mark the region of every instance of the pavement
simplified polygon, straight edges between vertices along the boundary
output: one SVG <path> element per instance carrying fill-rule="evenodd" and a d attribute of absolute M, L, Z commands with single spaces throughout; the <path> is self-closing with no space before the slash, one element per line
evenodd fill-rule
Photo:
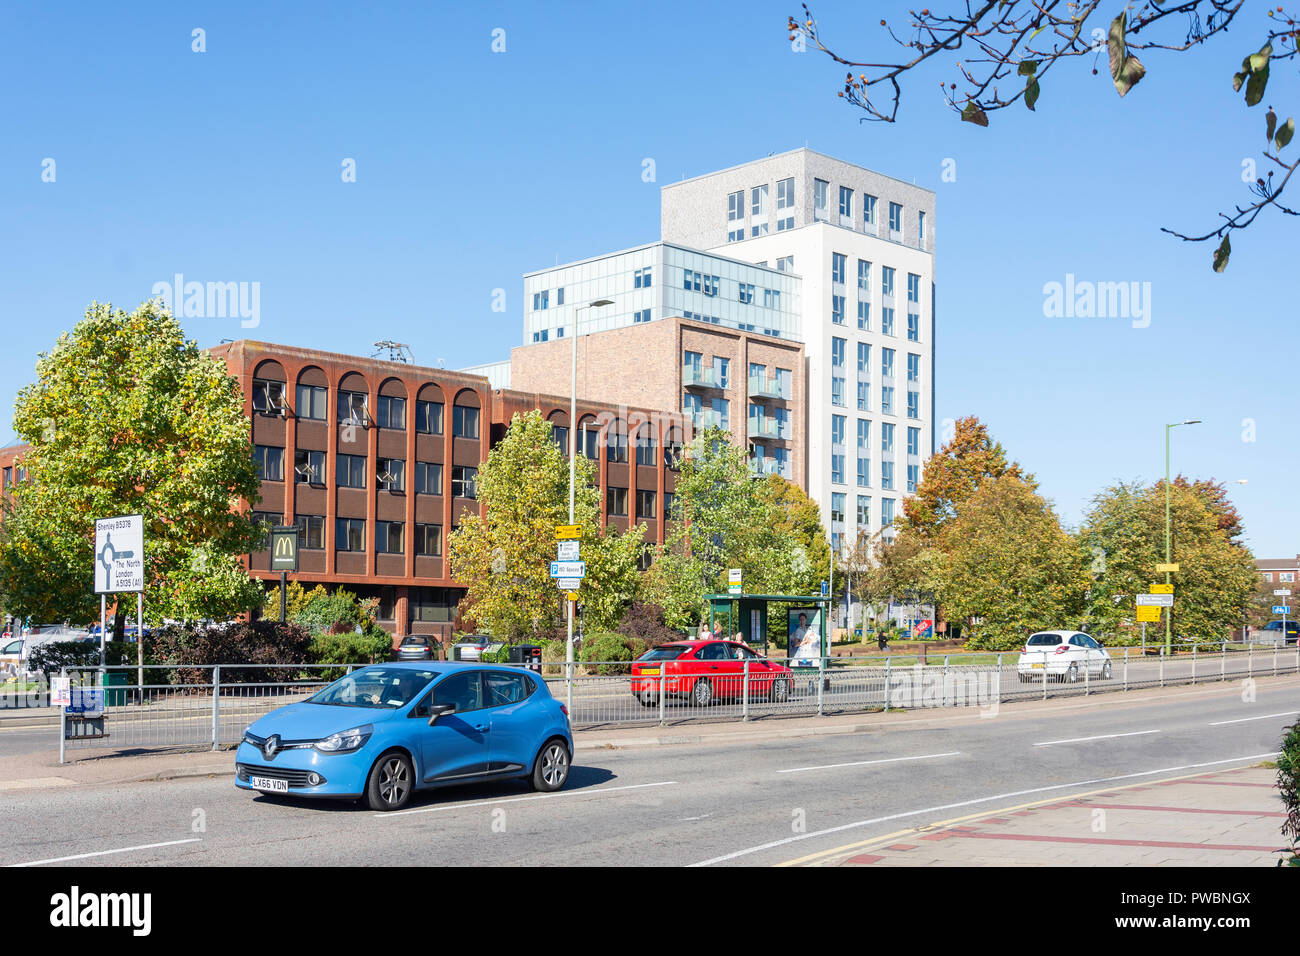
<path fill-rule="evenodd" d="M 1182 866 L 1186 867 L 1271 866 L 1278 860 L 1279 828 L 1285 816 L 1277 790 L 1277 770 L 1257 765 L 1096 791 L 1066 799 L 1016 805 L 895 833 L 791 861 L 791 865 L 832 866 Z"/>

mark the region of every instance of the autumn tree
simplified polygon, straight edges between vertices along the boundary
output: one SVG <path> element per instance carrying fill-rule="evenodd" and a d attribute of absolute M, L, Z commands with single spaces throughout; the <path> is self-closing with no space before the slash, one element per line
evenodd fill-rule
<path fill-rule="evenodd" d="M 20 390 L 15 405 L 14 430 L 31 447 L 22 458 L 29 480 L 14 488 L 0 524 L 0 588 L 6 608 L 39 621 L 89 621 L 99 613 L 92 569 L 96 518 L 139 513 L 144 517 L 145 559 L 144 607 L 149 620 L 224 618 L 259 606 L 263 592 L 249 577 L 239 558 L 256 546 L 262 532 L 236 506 L 240 499 L 256 502 L 259 488 L 241 390 L 222 362 L 184 338 L 179 322 L 151 301 L 131 313 L 94 303 L 70 333 L 62 333 L 51 351 L 38 355 L 36 381 Z M 120 637 L 124 612 L 119 612 L 116 629 Z"/>
<path fill-rule="evenodd" d="M 516 639 L 553 630 L 562 623 L 563 597 L 548 569 L 556 557 L 555 526 L 568 523 L 569 461 L 551 435 L 551 423 L 535 410 L 514 416 L 504 438 L 491 451 L 478 472 L 477 488 L 483 514 L 468 513 L 447 540 L 451 576 L 468 584 L 462 610 L 494 636 L 504 639 Z M 600 492 L 594 483 L 594 466 L 585 456 L 577 456 L 574 522 L 581 527 L 580 552 L 588 573 L 580 588 L 584 619 L 589 627 L 607 630 L 615 625 L 638 588 L 638 563 L 645 527 L 638 524 L 622 535 L 612 526 L 602 528 Z"/>
<path fill-rule="evenodd" d="M 873 56 L 869 62 L 831 50 L 806 2 L 800 16 L 787 19 L 790 42 L 819 49 L 847 71 L 838 95 L 872 121 L 895 122 L 900 106 L 904 84 L 913 72 L 931 61 L 948 67 L 951 77 L 940 81 L 943 99 L 960 120 L 988 128 L 989 114 L 1020 102 L 1034 112 L 1045 89 L 1051 102 L 1049 73 L 1074 59 L 1089 63 L 1094 76 L 1105 70 L 1120 97 L 1127 96 L 1155 64 L 1157 53 L 1189 53 L 1236 24 L 1254 39 L 1237 41 L 1237 48 L 1217 61 L 1223 82 L 1241 94 L 1247 109 L 1262 104 L 1272 68 L 1297 58 L 1300 23 L 1281 6 L 1253 5 L 1254 20 L 1244 13 L 1244 0 L 1140 0 L 1126 5 L 1095 0 L 956 0 L 909 12 L 901 20 L 880 19 L 881 32 L 901 51 L 896 58 Z M 1269 208 L 1290 216 L 1300 212 L 1280 201 L 1300 158 L 1281 158 L 1295 131 L 1294 117 L 1281 120 L 1270 106 L 1262 120 L 1267 143 L 1261 158 L 1268 171 L 1247 186 L 1251 197 L 1231 213 L 1220 212 L 1217 228 L 1190 234 L 1166 228 L 1161 231 L 1195 243 L 1219 238 L 1211 263 L 1216 272 L 1225 270 L 1231 251 L 1230 234 L 1247 228 Z"/>
<path fill-rule="evenodd" d="M 904 501 L 902 528 L 919 535 L 922 540 L 933 540 L 945 524 L 956 516 L 961 504 L 989 480 L 1007 476 L 1015 477 L 1036 488 L 1033 477 L 1023 472 L 1018 463 L 1009 462 L 1003 446 L 992 439 L 985 425 L 972 415 L 956 421 L 953 437 L 933 456 L 926 462 L 923 475 L 915 494 Z"/>
<path fill-rule="evenodd" d="M 1009 473 L 983 482 L 963 501 L 960 510 L 943 530 L 942 546 L 935 555 L 937 594 L 950 621 L 977 619 L 968 647 L 1007 650 L 1018 646 L 1030 631 L 1045 628 L 1071 628 L 1080 625 L 1088 579 L 1087 570 L 1077 543 L 1062 528 L 1050 504 L 1021 475 Z"/>

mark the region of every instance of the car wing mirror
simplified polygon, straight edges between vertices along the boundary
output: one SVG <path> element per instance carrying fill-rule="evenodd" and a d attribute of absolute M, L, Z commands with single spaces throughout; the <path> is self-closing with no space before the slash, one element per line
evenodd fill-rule
<path fill-rule="evenodd" d="M 439 717 L 455 713 L 455 706 L 451 704 L 433 704 L 430 709 L 430 716 L 427 724 L 432 727 Z"/>

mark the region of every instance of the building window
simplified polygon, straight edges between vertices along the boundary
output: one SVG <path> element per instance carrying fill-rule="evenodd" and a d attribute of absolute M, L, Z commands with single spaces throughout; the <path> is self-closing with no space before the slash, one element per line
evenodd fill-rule
<path fill-rule="evenodd" d="M 836 453 L 831 455 L 831 479 L 833 483 L 841 484 L 845 483 L 844 472 L 844 455 Z"/>
<path fill-rule="evenodd" d="M 845 366 L 846 346 L 846 339 L 838 337 L 832 337 L 832 364 L 834 368 L 841 369 Z"/>
<path fill-rule="evenodd" d="M 634 270 L 634 288 L 651 288 L 651 283 L 652 267 L 645 267 L 640 269 Z"/>
<path fill-rule="evenodd" d="M 416 401 L 416 432 L 426 434 L 443 434 L 443 402 Z"/>
<path fill-rule="evenodd" d="M 284 477 L 284 470 L 285 450 L 281 448 L 257 445 L 254 449 L 254 458 L 259 479 L 267 481 L 282 481 Z"/>
<path fill-rule="evenodd" d="M 870 302 L 862 301 L 857 302 L 857 325 L 859 330 L 870 331 Z"/>
<path fill-rule="evenodd" d="M 297 529 L 299 548 L 303 550 L 321 550 L 325 549 L 324 532 L 325 517 L 314 515 L 298 515 L 294 518 Z"/>
<path fill-rule="evenodd" d="M 744 229 L 744 199 L 743 190 L 729 193 L 727 197 L 728 203 L 728 242 L 740 241 L 745 238 Z"/>
<path fill-rule="evenodd" d="M 365 473 L 366 457 L 362 456 L 339 454 L 336 458 L 336 480 L 339 487 L 360 488 L 366 488 L 366 477 Z"/>
<path fill-rule="evenodd" d="M 907 381 L 910 383 L 919 383 L 920 379 L 920 355 L 913 353 L 908 353 L 907 360 Z"/>
<path fill-rule="evenodd" d="M 614 516 L 627 516 L 627 488 L 623 488 L 612 486 L 607 487 L 607 514 Z"/>
<path fill-rule="evenodd" d="M 563 287 L 557 288 L 557 306 L 563 306 L 565 303 L 565 291 Z"/>
<path fill-rule="evenodd" d="M 845 388 L 845 378 L 838 376 L 832 376 L 832 405 L 844 407 L 846 403 L 844 394 Z"/>
<path fill-rule="evenodd" d="M 845 428 L 846 416 L 836 414 L 831 416 L 831 440 L 832 444 L 842 446 L 845 439 Z"/>
<path fill-rule="evenodd" d="M 919 456 L 920 452 L 920 429 L 915 427 L 907 427 L 907 454 L 910 456 Z"/>
<path fill-rule="evenodd" d="M 649 308 L 641 310 L 634 311 L 634 324 L 647 323 L 651 321 L 652 315 L 652 310 Z"/>
<path fill-rule="evenodd" d="M 299 483 L 318 484 L 326 484 L 325 463 L 326 453 L 322 451 L 300 449 L 295 452 L 295 481 Z"/>
<path fill-rule="evenodd" d="M 849 220 L 849 222 L 844 224 L 851 225 L 852 217 L 852 204 L 853 190 L 847 187 L 841 186 L 839 189 L 839 214 L 842 220 Z"/>
<path fill-rule="evenodd" d="M 793 209 L 795 204 L 794 182 L 794 178 L 788 178 L 777 182 L 777 210 Z"/>
<path fill-rule="evenodd" d="M 263 533 L 255 550 L 267 550 L 270 546 L 270 530 L 281 523 L 282 515 L 274 513 L 259 511 L 251 511 L 250 515 L 251 523 Z"/>
<path fill-rule="evenodd" d="M 882 364 L 881 372 L 883 378 L 892 378 L 894 375 L 894 368 L 895 350 L 888 348 L 881 348 Z"/>
<path fill-rule="evenodd" d="M 856 439 L 858 449 L 865 450 L 869 448 L 870 434 L 870 420 L 858 419 L 856 426 Z"/>
<path fill-rule="evenodd" d="M 443 494 L 443 469 L 442 464 L 429 462 L 415 461 L 415 490 L 416 494 L 439 495 Z"/>
<path fill-rule="evenodd" d="M 453 409 L 453 436 L 459 438 L 479 439 L 480 435 L 479 430 L 479 409 L 465 406 L 455 405 Z"/>
<path fill-rule="evenodd" d="M 894 440 L 895 426 L 890 423 L 881 423 L 881 449 L 884 454 L 892 455 L 894 451 Z"/>
<path fill-rule="evenodd" d="M 305 385 L 299 384 L 296 389 L 296 416 L 300 419 L 325 421 L 327 417 L 327 391 L 325 387 Z"/>
<path fill-rule="evenodd" d="M 336 518 L 336 549 L 341 551 L 360 552 L 365 550 L 365 518 Z"/>
<path fill-rule="evenodd" d="M 881 278 L 882 296 L 887 297 L 893 297 L 895 284 L 895 269 L 891 267 L 882 267 L 881 272 Z"/>
<path fill-rule="evenodd" d="M 606 438 L 606 458 L 608 462 L 617 463 L 626 463 L 628 459 L 628 440 L 624 423 L 620 420 L 607 429 Z"/>
<path fill-rule="evenodd" d="M 639 519 L 652 519 L 656 517 L 656 492 L 652 490 L 638 490 L 636 494 L 636 517 Z"/>
<path fill-rule="evenodd" d="M 859 454 L 857 457 L 857 485 L 861 487 L 870 487 L 870 457 Z"/>
<path fill-rule="evenodd" d="M 894 490 L 894 463 L 891 461 L 881 461 L 881 488 L 884 490 Z"/>
<path fill-rule="evenodd" d="M 877 222 L 876 215 L 877 196 L 864 193 L 863 198 L 864 226 L 870 231 L 874 231 Z"/>
<path fill-rule="evenodd" d="M 881 503 L 881 524 L 882 528 L 891 527 L 894 521 L 895 509 L 895 499 L 889 498 L 884 498 Z"/>
<path fill-rule="evenodd" d="M 901 204 L 891 202 L 889 205 L 889 227 L 891 234 L 896 233 L 901 233 L 902 229 L 902 224 L 903 212 Z"/>
<path fill-rule="evenodd" d="M 814 182 L 814 220 L 826 221 L 828 217 L 828 191 L 829 183 L 817 178 Z"/>
<path fill-rule="evenodd" d="M 656 442 L 654 436 L 648 433 L 638 436 L 636 450 L 636 462 L 638 466 L 652 467 L 656 466 L 658 460 Z"/>
<path fill-rule="evenodd" d="M 338 394 L 338 414 L 340 425 L 365 425 L 367 420 L 368 398 L 367 393 L 340 390 Z"/>
<path fill-rule="evenodd" d="M 870 385 L 869 381 L 863 381 L 861 380 L 857 382 L 857 407 L 859 411 L 869 411 L 869 391 Z"/>
<path fill-rule="evenodd" d="M 404 460 L 393 458 L 378 458 L 376 467 L 378 486 L 379 491 L 400 492 L 404 489 Z"/>
<path fill-rule="evenodd" d="M 376 521 L 376 553 L 399 554 L 404 553 L 403 533 L 404 529 L 404 522 L 384 521 Z"/>
<path fill-rule="evenodd" d="M 414 546 L 416 556 L 439 557 L 442 553 L 442 526 L 437 524 L 416 524 Z"/>
<path fill-rule="evenodd" d="M 377 423 L 380 428 L 399 430 L 405 430 L 405 412 L 406 402 L 405 398 L 380 395 L 377 401 Z"/>
<path fill-rule="evenodd" d="M 752 304 L 754 299 L 755 285 L 741 282 L 738 285 L 738 301 L 745 304 Z"/>
<path fill-rule="evenodd" d="M 683 447 L 681 442 L 668 441 L 664 445 L 664 464 L 667 469 L 675 471 L 679 470 Z M 665 514 L 667 514 L 668 507 L 667 504 L 668 499 L 666 495 L 665 502 Z"/>
<path fill-rule="evenodd" d="M 924 243 L 926 236 L 926 213 L 923 211 L 918 211 L 918 241 Z"/>
<path fill-rule="evenodd" d="M 1279 572 L 1278 577 L 1278 583 L 1294 583 L 1294 572 Z"/>
<path fill-rule="evenodd" d="M 252 404 L 255 412 L 276 415 L 284 414 L 285 408 L 285 382 L 254 379 L 252 390 Z"/>
<path fill-rule="evenodd" d="M 545 290 L 534 294 L 533 301 L 533 307 L 534 311 L 545 310 L 549 308 L 549 291 Z"/>
<path fill-rule="evenodd" d="M 894 414 L 893 402 L 894 398 L 894 388 L 891 386 L 882 386 L 881 403 L 881 412 L 885 414 Z"/>
<path fill-rule="evenodd" d="M 870 496 L 858 495 L 856 503 L 856 522 L 859 527 L 863 529 L 869 528 L 870 524 L 870 506 L 871 500 Z"/>
<path fill-rule="evenodd" d="M 785 272 L 794 272 L 794 256 L 787 256 L 785 257 L 779 257 L 776 261 L 776 267 L 778 271 Z"/>
<path fill-rule="evenodd" d="M 565 457 L 568 457 L 568 436 L 569 430 L 567 426 L 552 424 L 551 433 L 552 439 Z"/>
<path fill-rule="evenodd" d="M 727 388 L 729 385 L 729 358 L 715 356 L 713 359 L 713 367 L 715 383 L 718 388 Z"/>
<path fill-rule="evenodd" d="M 766 308 L 779 310 L 781 307 L 780 290 L 764 289 L 764 307 Z"/>
<path fill-rule="evenodd" d="M 832 253 L 832 282 L 842 284 L 845 282 L 846 272 L 846 255 L 838 253 Z"/>
<path fill-rule="evenodd" d="M 476 488 L 477 468 L 473 467 L 452 465 L 452 497 L 476 499 Z"/>
<path fill-rule="evenodd" d="M 906 478 L 906 491 L 909 493 L 915 493 L 919 479 L 919 465 L 907 465 Z"/>
<path fill-rule="evenodd" d="M 915 342 L 919 342 L 919 330 L 920 318 L 919 313 L 908 310 L 908 320 L 907 337 L 909 341 Z"/>
<path fill-rule="evenodd" d="M 845 520 L 845 503 L 846 495 L 842 492 L 833 492 L 831 496 L 831 520 L 832 524 L 843 524 Z"/>
<path fill-rule="evenodd" d="M 592 461 L 597 460 L 598 452 L 599 427 L 592 422 L 585 422 L 580 425 L 579 452 Z"/>
<path fill-rule="evenodd" d="M 882 307 L 881 314 L 881 326 L 880 330 L 882 334 L 892 336 L 895 334 L 895 309 L 892 307 Z"/>
<path fill-rule="evenodd" d="M 910 419 L 919 419 L 919 392 L 912 390 L 908 390 L 907 395 L 907 417 Z"/>
<path fill-rule="evenodd" d="M 763 236 L 768 233 L 767 219 L 768 213 L 767 209 L 768 185 L 764 185 L 751 188 L 751 237 Z"/>

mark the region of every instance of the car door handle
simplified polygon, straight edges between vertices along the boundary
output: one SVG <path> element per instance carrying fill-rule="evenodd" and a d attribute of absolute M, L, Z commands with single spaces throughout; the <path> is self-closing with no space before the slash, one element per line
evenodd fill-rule
<path fill-rule="evenodd" d="M 476 730 L 480 732 L 485 733 L 490 731 L 490 727 L 487 725 L 476 725 Z"/>

